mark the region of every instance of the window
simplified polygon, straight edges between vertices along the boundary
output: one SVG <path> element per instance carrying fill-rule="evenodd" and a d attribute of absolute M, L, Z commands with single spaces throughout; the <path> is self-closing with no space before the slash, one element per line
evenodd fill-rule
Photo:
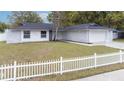
<path fill-rule="evenodd" d="M 46 38 L 46 31 L 41 31 L 41 38 Z"/>
<path fill-rule="evenodd" d="M 24 31 L 24 35 L 23 33 L 24 36 L 22 37 L 26 38 L 30 38 L 30 31 Z"/>

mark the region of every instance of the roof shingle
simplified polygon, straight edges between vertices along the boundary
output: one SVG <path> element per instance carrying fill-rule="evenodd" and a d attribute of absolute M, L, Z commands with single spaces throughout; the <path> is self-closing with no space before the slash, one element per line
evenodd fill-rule
<path fill-rule="evenodd" d="M 75 30 L 84 29 L 110 29 L 108 28 L 94 23 L 91 23 L 87 24 L 83 24 L 77 25 L 66 27 L 63 29 L 67 31 L 68 30 L 73 30 L 77 29 Z"/>
<path fill-rule="evenodd" d="M 88 29 L 110 29 L 107 27 L 103 26 L 93 23 L 90 23 L 86 24 L 82 24 L 78 25 L 70 26 L 63 28 L 60 29 L 60 31 L 64 31 L 73 30 Z M 17 29 L 45 29 L 52 30 L 53 28 L 53 24 L 47 23 L 23 23 L 23 24 L 16 28 Z"/>
<path fill-rule="evenodd" d="M 16 28 L 17 29 L 47 29 L 52 30 L 52 24 L 46 23 L 23 23 L 22 25 Z"/>

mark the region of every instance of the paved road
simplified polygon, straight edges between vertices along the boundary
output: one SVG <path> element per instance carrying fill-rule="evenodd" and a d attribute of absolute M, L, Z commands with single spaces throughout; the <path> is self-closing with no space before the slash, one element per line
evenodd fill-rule
<path fill-rule="evenodd" d="M 91 76 L 89 77 L 76 80 L 77 81 L 124 81 L 124 70 L 119 70 L 115 71 L 106 73 L 93 76 Z"/>

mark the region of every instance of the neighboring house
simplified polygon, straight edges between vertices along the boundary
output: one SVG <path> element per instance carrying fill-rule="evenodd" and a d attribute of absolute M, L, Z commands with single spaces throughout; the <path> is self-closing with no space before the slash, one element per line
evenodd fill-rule
<path fill-rule="evenodd" d="M 91 43 L 107 42 L 111 42 L 113 38 L 113 29 L 108 28 L 103 26 L 98 25 L 94 23 L 90 23 L 88 24 L 84 24 L 72 26 L 66 27 L 61 30 L 58 31 L 57 39 L 60 40 L 68 40 L 80 42 Z M 53 27 L 52 24 L 42 23 L 35 23 L 27 24 L 29 23 L 25 23 L 20 26 L 16 28 L 12 29 L 10 29 L 6 30 L 6 36 L 7 34 L 6 42 L 9 43 L 21 43 L 26 42 L 43 41 L 48 41 L 53 40 L 55 32 L 52 27 Z"/>

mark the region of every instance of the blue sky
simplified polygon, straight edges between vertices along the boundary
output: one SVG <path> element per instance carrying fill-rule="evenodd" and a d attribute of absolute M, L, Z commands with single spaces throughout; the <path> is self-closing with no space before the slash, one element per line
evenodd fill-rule
<path fill-rule="evenodd" d="M 8 16 L 11 15 L 11 11 L 0 11 L 0 22 L 2 22 L 9 23 L 9 19 Z M 43 18 L 44 22 L 48 23 L 47 17 L 48 13 L 48 11 L 38 11 L 38 14 Z"/>

